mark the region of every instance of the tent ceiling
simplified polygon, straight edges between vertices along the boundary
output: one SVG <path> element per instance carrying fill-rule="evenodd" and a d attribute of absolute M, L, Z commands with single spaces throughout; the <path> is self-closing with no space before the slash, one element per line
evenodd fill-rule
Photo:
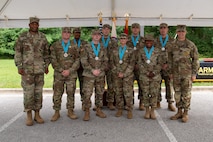
<path fill-rule="evenodd" d="M 115 13 L 117 19 L 116 24 L 123 26 L 125 18 L 124 16 L 125 12 L 130 14 L 129 20 L 129 24 L 136 22 L 140 23 L 142 25 L 158 25 L 162 22 L 166 22 L 170 25 L 185 24 L 189 26 L 213 26 L 213 7 L 212 9 L 213 1 L 211 0 L 154 0 L 88 0 L 0 0 L 0 27 L 4 28 L 9 27 L 28 27 L 29 17 L 35 16 L 41 19 L 40 23 L 40 27 L 52 27 L 73 26 L 71 27 L 80 26 L 95 26 L 99 25 L 98 18 L 98 13 L 102 11 L 103 23 L 107 23 L 111 24 L 111 18 L 113 13 Z"/>

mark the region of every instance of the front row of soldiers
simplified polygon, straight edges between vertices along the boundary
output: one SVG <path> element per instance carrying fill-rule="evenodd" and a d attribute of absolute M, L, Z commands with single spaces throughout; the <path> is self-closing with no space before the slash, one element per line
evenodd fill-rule
<path fill-rule="evenodd" d="M 101 118 L 105 118 L 106 114 L 102 111 L 103 103 L 103 98 L 105 83 L 105 75 L 108 87 L 107 100 L 109 109 L 115 110 L 114 102 L 116 102 L 117 111 L 115 117 L 121 117 L 125 108 L 127 111 L 127 119 L 133 119 L 133 83 L 136 78 L 139 86 L 139 110 L 145 110 L 144 119 L 156 119 L 155 109 L 160 106 L 161 97 L 160 93 L 162 78 L 166 81 L 166 97 L 168 104 L 168 109 L 175 112 L 171 90 L 171 83 L 173 79 L 176 106 L 179 111 L 169 119 L 175 120 L 182 118 L 183 123 L 188 121 L 188 111 L 190 107 L 191 93 L 192 82 L 195 80 L 197 71 L 199 66 L 197 47 L 190 40 L 186 39 L 186 29 L 185 25 L 178 25 L 176 32 L 178 36 L 174 41 L 168 36 L 168 25 L 165 23 L 160 24 L 160 35 L 156 41 L 152 35 L 146 35 L 144 38 L 139 35 L 140 29 L 140 25 L 137 23 L 132 24 L 132 34 L 129 38 L 125 33 L 120 34 L 119 43 L 110 37 L 110 27 L 107 23 L 103 27 L 103 37 L 98 29 L 92 32 L 92 41 L 88 43 L 80 39 L 80 28 L 73 29 L 74 39 L 70 41 L 71 29 L 67 27 L 62 28 L 62 39 L 54 43 L 50 48 L 50 54 L 47 40 L 44 35 L 38 31 L 39 23 L 39 19 L 31 16 L 29 26 L 29 31 L 20 35 L 15 46 L 15 63 L 18 68 L 18 72 L 22 77 L 22 84 L 24 95 L 24 110 L 27 114 L 26 125 L 29 126 L 33 125 L 32 112 L 34 109 L 35 113 L 34 120 L 41 125 L 44 121 L 41 117 L 39 112 L 42 107 L 42 90 L 44 83 L 44 73 L 48 74 L 48 65 L 51 63 L 54 69 L 53 98 L 53 108 L 55 112 L 50 121 L 57 121 L 60 117 L 62 97 L 65 88 L 67 96 L 67 102 L 66 106 L 68 110 L 67 114 L 70 119 L 77 119 L 74 109 L 76 82 L 77 77 L 79 77 L 80 85 L 80 90 L 82 105 L 84 112 L 83 120 L 86 121 L 90 120 L 91 97 L 93 93 L 93 89 L 95 89 L 95 105 L 96 115 Z"/>

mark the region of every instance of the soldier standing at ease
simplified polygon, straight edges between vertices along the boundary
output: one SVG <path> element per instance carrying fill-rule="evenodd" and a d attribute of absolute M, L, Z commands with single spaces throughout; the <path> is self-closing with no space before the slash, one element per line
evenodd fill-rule
<path fill-rule="evenodd" d="M 133 95 L 132 96 L 133 88 L 133 82 L 134 76 L 133 69 L 134 71 L 135 61 L 134 50 L 133 48 L 126 45 L 128 38 L 126 34 L 124 33 L 123 32 L 120 36 L 120 45 L 118 48 L 114 49 L 111 55 L 110 59 L 111 59 L 110 63 L 112 67 L 113 78 L 114 80 L 114 84 L 116 92 L 115 99 L 116 97 L 116 106 L 118 110 L 115 116 L 118 117 L 122 116 L 122 114 L 124 107 L 124 101 L 126 102 L 127 116 L 128 119 L 132 119 L 133 117 L 132 111 L 133 103 L 132 105 Z"/>
<path fill-rule="evenodd" d="M 75 39 L 71 40 L 71 45 L 75 45 L 79 48 L 78 49 L 80 55 L 80 51 L 83 47 L 84 46 L 88 43 L 80 38 L 81 36 L 81 30 L 78 26 L 77 28 L 74 28 L 73 31 L 74 38 Z M 82 77 L 83 72 L 83 68 L 80 62 L 80 66 L 78 70 L 77 70 L 79 82 L 81 99 L 82 103 L 82 110 L 84 110 L 83 97 L 83 91 L 82 93 L 83 86 L 83 75 Z"/>
<path fill-rule="evenodd" d="M 87 44 L 81 51 L 81 62 L 84 70 L 83 71 L 83 77 L 84 75 L 83 82 L 84 82 L 83 87 L 83 91 L 84 97 L 83 101 L 85 109 L 85 114 L 83 120 L 87 122 L 90 118 L 90 117 L 91 97 L 93 93 L 93 88 L 95 88 L 95 97 L 96 99 L 95 104 L 97 108 L 96 111 L 96 115 L 100 117 L 100 118 L 104 118 L 107 116 L 102 112 L 101 108 L 103 105 L 104 82 L 105 80 L 105 72 L 107 68 L 108 64 L 107 52 L 104 50 L 106 50 L 100 42 L 101 34 L 99 30 L 94 30 L 92 33 L 92 39 L 91 43 Z"/>
<path fill-rule="evenodd" d="M 76 45 L 75 44 L 71 44 L 70 40 L 71 30 L 69 27 L 63 27 L 62 30 L 62 39 L 61 39 L 53 44 L 50 49 L 51 49 L 51 61 L 54 71 L 54 77 L 53 92 L 54 90 L 53 99 L 53 108 L 55 111 L 54 115 L 52 116 L 51 121 L 55 121 L 59 119 L 60 115 L 61 105 L 62 100 L 62 96 L 64 92 L 65 87 L 66 88 L 67 98 L 67 102 L 66 107 L 68 110 L 68 117 L 72 119 L 77 119 L 77 117 L 74 113 L 74 95 L 76 87 L 77 71 L 79 67 L 80 63 L 79 53 Z"/>
<path fill-rule="evenodd" d="M 182 118 L 183 123 L 188 121 L 188 111 L 190 108 L 191 94 L 192 82 L 196 79 L 196 75 L 198 71 L 199 65 L 199 57 L 197 48 L 194 43 L 186 38 L 186 33 L 187 33 L 185 25 L 178 25 L 177 28 L 176 32 L 178 36 L 176 40 L 174 41 L 174 45 L 171 51 L 169 51 L 169 65 L 170 69 L 171 79 L 173 79 L 173 87 L 174 85 L 176 108 L 177 106 L 178 110 L 177 114 L 176 114 L 169 119 L 173 120 L 176 120 L 180 118 Z M 184 110 L 184 112 L 181 111 Z"/>
<path fill-rule="evenodd" d="M 144 45 L 144 39 L 141 35 L 140 37 L 140 25 L 137 23 L 133 23 L 131 27 L 132 33 L 132 34 L 129 38 L 129 39 L 127 43 L 128 46 L 133 48 L 134 50 L 134 56 L 136 56 L 137 58 L 138 50 L 142 49 Z M 137 80 L 139 90 L 138 88 L 138 99 L 140 100 L 139 103 L 139 110 L 144 110 L 144 106 L 142 102 L 143 97 L 142 96 L 142 92 L 141 88 L 139 84 L 139 72 L 137 63 L 136 62 L 134 69 L 134 75 L 136 80 Z"/>
<path fill-rule="evenodd" d="M 168 53 L 169 49 L 171 49 L 173 45 L 173 40 L 170 36 L 169 38 L 168 31 L 169 29 L 167 24 L 165 23 L 161 23 L 159 27 L 160 27 L 159 32 L 160 30 L 160 36 L 156 39 L 156 43 L 159 48 L 160 46 L 160 49 L 163 55 L 164 59 L 166 63 L 167 64 L 164 64 L 162 69 L 161 72 L 161 76 L 162 78 L 165 82 L 166 93 L 166 97 L 168 104 L 168 109 L 171 111 L 175 111 L 175 108 L 172 103 L 175 101 L 173 101 L 172 84 L 170 80 L 168 68 Z M 161 108 L 160 103 L 162 99 L 161 92 L 161 85 L 160 83 L 160 88 L 158 97 L 157 108 Z M 161 82 L 162 84 L 162 79 Z"/>
<path fill-rule="evenodd" d="M 140 71 L 139 78 L 139 82 L 142 89 L 143 97 L 143 102 L 146 109 L 146 112 L 144 118 L 147 119 L 156 119 L 156 117 L 155 112 L 154 112 L 157 105 L 157 99 L 160 86 L 161 77 L 160 72 L 164 63 L 160 48 L 154 46 L 154 37 L 151 35 L 146 35 L 145 38 L 145 44 L 144 48 L 140 49 L 139 52 L 137 60 L 137 62 L 139 66 L 139 73 Z M 150 109 L 151 106 L 151 111 Z"/>
<path fill-rule="evenodd" d="M 48 67 L 50 62 L 49 57 L 49 48 L 47 40 L 44 34 L 38 31 L 39 25 L 39 19 L 35 17 L 30 17 L 29 30 L 28 32 L 25 32 L 21 34 L 16 42 L 15 47 L 15 64 L 18 68 L 18 72 L 21 76 L 22 81 L 21 82 L 24 94 L 24 111 L 27 112 L 27 116 L 26 123 L 27 126 L 31 126 L 33 125 L 32 114 L 32 110 L 36 111 L 35 112 L 35 116 L 34 119 L 38 124 L 44 123 L 44 121 L 40 116 L 39 112 L 42 107 L 42 100 L 43 98 L 42 93 L 44 82 L 44 73 L 48 74 Z"/>

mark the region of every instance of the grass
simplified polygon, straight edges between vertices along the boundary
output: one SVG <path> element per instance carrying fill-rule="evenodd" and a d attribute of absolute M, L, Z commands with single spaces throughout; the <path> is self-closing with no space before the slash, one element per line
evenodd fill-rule
<path fill-rule="evenodd" d="M 21 76 L 19 75 L 13 59 L 0 59 L 0 88 L 21 88 Z M 46 76 L 45 74 L 45 83 L 44 88 L 52 88 L 53 82 L 53 69 L 51 65 L 49 67 L 49 72 Z M 192 84 L 194 85 L 192 86 L 213 86 L 213 82 L 196 82 Z M 77 79 L 76 83 L 77 89 L 79 86 L 78 80 Z M 136 83 L 134 86 L 137 87 Z M 161 84 L 164 86 L 164 83 Z"/>

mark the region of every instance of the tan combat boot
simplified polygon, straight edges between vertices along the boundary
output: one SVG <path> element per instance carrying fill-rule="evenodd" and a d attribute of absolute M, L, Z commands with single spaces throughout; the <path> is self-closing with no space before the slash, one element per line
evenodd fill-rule
<path fill-rule="evenodd" d="M 148 107 L 146 107 L 146 112 L 144 116 L 145 119 L 150 119 L 150 108 Z"/>
<path fill-rule="evenodd" d="M 107 105 L 110 110 L 115 110 L 115 107 L 112 102 L 108 102 L 108 104 Z"/>
<path fill-rule="evenodd" d="M 54 115 L 52 116 L 51 121 L 57 121 L 60 117 L 60 115 L 59 110 L 56 110 Z"/>
<path fill-rule="evenodd" d="M 172 103 L 168 103 L 168 110 L 172 111 L 176 111 L 176 110 Z"/>
<path fill-rule="evenodd" d="M 130 119 L 134 118 L 133 117 L 132 110 L 128 110 L 127 114 L 127 118 Z"/>
<path fill-rule="evenodd" d="M 173 116 L 169 118 L 172 120 L 178 120 L 176 119 L 182 118 L 182 109 L 180 108 L 178 108 L 178 112 Z"/>
<path fill-rule="evenodd" d="M 182 118 L 182 122 L 186 123 L 188 120 L 188 110 L 184 110 L 183 117 Z"/>
<path fill-rule="evenodd" d="M 151 107 L 150 115 L 151 119 L 156 119 L 155 110 L 155 108 L 153 107 Z"/>
<path fill-rule="evenodd" d="M 74 113 L 73 109 L 69 109 L 68 112 L 67 116 L 72 119 L 77 119 L 78 118 Z"/>
<path fill-rule="evenodd" d="M 145 110 L 144 106 L 142 102 L 142 99 L 140 99 L 139 106 L 139 110 L 143 110 L 141 111 Z"/>
<path fill-rule="evenodd" d="M 44 123 L 44 121 L 41 117 L 39 113 L 39 110 L 35 110 L 35 115 L 34 119 L 37 123 L 42 124 Z"/>
<path fill-rule="evenodd" d="M 85 114 L 83 120 L 85 121 L 89 121 L 90 117 L 90 111 L 87 107 L 85 110 Z"/>
<path fill-rule="evenodd" d="M 123 109 L 118 109 L 118 110 L 115 115 L 117 117 L 123 116 L 122 115 Z"/>
<path fill-rule="evenodd" d="M 27 111 L 26 125 L 28 126 L 32 126 L 33 124 L 32 115 L 32 111 L 30 110 L 31 111 Z"/>
<path fill-rule="evenodd" d="M 157 102 L 157 109 L 161 108 L 161 106 L 160 102 Z"/>
<path fill-rule="evenodd" d="M 101 108 L 97 107 L 96 112 L 96 116 L 99 116 L 101 118 L 106 118 L 106 115 L 102 112 Z"/>

